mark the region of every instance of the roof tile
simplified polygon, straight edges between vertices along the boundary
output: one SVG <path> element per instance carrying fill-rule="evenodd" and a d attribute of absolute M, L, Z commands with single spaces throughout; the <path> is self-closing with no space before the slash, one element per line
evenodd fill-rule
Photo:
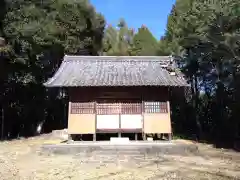
<path fill-rule="evenodd" d="M 171 64 L 171 57 L 167 56 L 65 56 L 63 61 L 60 67 L 53 77 L 48 80 L 44 85 L 48 87 L 65 87 L 88 86 L 188 86 L 185 79 L 175 76 L 171 75 L 165 68 Z"/>

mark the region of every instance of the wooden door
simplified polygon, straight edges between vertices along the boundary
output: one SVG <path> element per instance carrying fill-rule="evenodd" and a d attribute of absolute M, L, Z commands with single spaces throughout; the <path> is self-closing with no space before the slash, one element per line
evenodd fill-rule
<path fill-rule="evenodd" d="M 111 133 L 118 132 L 120 128 L 120 121 L 119 123 L 120 115 L 120 103 L 100 103 L 96 105 L 97 121 L 96 126 L 97 132 L 108 133 L 108 132 Z"/>
<path fill-rule="evenodd" d="M 120 126 L 121 130 L 121 131 L 126 132 L 140 132 L 142 131 L 143 123 L 141 103 L 125 103 L 121 104 Z"/>

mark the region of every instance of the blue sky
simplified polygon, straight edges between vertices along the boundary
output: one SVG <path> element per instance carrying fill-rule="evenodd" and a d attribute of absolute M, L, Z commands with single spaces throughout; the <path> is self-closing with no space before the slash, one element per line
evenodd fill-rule
<path fill-rule="evenodd" d="M 124 18 L 130 28 L 134 28 L 136 31 L 143 24 L 147 26 L 158 40 L 164 34 L 166 26 L 168 16 L 171 10 L 172 6 L 175 2 L 175 0 L 89 0 L 95 7 L 97 11 L 103 14 L 108 24 L 116 25 L 120 18 Z"/>

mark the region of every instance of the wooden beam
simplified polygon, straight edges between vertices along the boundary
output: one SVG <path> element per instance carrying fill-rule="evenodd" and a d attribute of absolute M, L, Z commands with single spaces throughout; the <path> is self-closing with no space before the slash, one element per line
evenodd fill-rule
<path fill-rule="evenodd" d="M 119 114 L 119 129 L 121 129 L 121 114 Z M 118 132 L 118 137 L 121 137 L 121 131 Z M 120 105 L 121 105 L 121 104 L 120 103 Z"/>
<path fill-rule="evenodd" d="M 95 100 L 94 104 L 94 108 L 95 118 L 95 131 L 93 135 L 93 141 L 97 141 L 96 140 L 97 133 L 96 135 L 97 129 L 97 104 Z"/>

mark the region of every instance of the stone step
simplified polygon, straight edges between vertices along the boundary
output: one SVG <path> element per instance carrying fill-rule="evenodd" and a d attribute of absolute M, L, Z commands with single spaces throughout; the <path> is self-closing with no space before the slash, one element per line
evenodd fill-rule
<path fill-rule="evenodd" d="M 107 161 L 112 160 L 110 161 L 123 160 L 127 160 L 136 161 L 148 159 L 158 159 L 162 157 L 152 156 L 153 157 L 147 156 L 125 156 L 127 155 L 119 156 L 108 156 L 96 155 L 90 156 L 78 155 L 73 156 L 76 157 L 78 159 L 87 159 L 85 158 L 95 160 Z"/>
<path fill-rule="evenodd" d="M 142 156 L 147 155 L 151 155 L 160 156 L 164 154 L 179 154 L 183 155 L 184 154 L 186 155 L 190 153 L 194 153 L 194 154 L 198 153 L 198 149 L 196 145 L 176 144 L 175 145 L 169 144 L 151 146 L 147 145 L 136 145 L 119 145 L 115 146 L 109 145 L 104 145 L 72 144 L 63 144 L 59 145 L 43 145 L 41 150 L 49 153 L 60 154 L 71 154 L 73 155 L 80 154 L 88 156 L 93 155 L 107 155 L 105 156 L 118 155 L 136 156 L 138 155 Z"/>
<path fill-rule="evenodd" d="M 142 157 L 147 157 L 145 156 L 152 157 L 150 156 L 154 157 L 163 156 L 159 154 L 154 155 L 142 154 L 126 154 L 128 153 L 115 154 L 99 153 L 78 153 L 74 155 L 81 157 L 79 156 L 84 157 L 85 155 L 85 157 L 89 156 L 90 158 L 91 156 L 98 157 L 107 157 L 105 158 L 112 157 L 135 157 L 133 158 L 137 157 L 135 158 Z"/>
<path fill-rule="evenodd" d="M 88 156 L 80 155 L 76 155 L 75 158 L 80 160 L 82 162 L 103 162 L 108 163 L 125 162 L 139 163 L 142 162 L 162 162 L 166 161 L 164 157 L 162 156 L 128 156 L 104 156 L 98 155 Z"/>
<path fill-rule="evenodd" d="M 133 153 L 131 154 L 122 152 L 118 154 L 111 153 L 109 154 L 105 152 L 95 152 L 93 153 L 79 153 L 75 155 L 75 157 L 81 159 L 86 159 L 83 161 L 88 162 L 96 162 L 94 161 L 113 163 L 118 161 L 131 162 L 131 161 L 134 163 L 140 162 L 159 161 L 163 161 L 164 159 L 164 158 L 163 154 L 157 154 L 159 155 L 153 154 L 155 155 L 143 154 Z"/>
<path fill-rule="evenodd" d="M 87 155 L 91 155 L 114 156 L 124 155 L 131 156 L 138 156 L 151 155 L 155 155 L 155 156 L 159 154 L 160 155 L 165 153 L 162 152 L 151 151 L 147 151 L 141 150 L 142 151 L 126 150 L 98 150 L 94 151 L 84 150 L 80 150 L 80 151 L 72 149 L 67 150 L 68 152 L 66 153 L 66 150 L 59 149 L 52 149 L 51 152 L 53 153 L 60 154 L 72 154 Z"/>

